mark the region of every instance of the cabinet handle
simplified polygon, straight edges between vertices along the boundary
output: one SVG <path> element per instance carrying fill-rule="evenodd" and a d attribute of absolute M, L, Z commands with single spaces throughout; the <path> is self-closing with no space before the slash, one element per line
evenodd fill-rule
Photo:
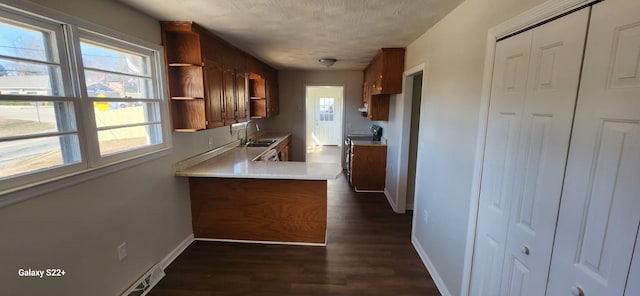
<path fill-rule="evenodd" d="M 579 296 L 584 296 L 585 294 L 582 288 L 578 286 L 573 286 L 571 289 L 572 295 Z"/>
<path fill-rule="evenodd" d="M 528 246 L 524 245 L 522 245 L 521 248 L 521 252 L 526 255 L 529 255 L 530 254 L 530 250 Z"/>

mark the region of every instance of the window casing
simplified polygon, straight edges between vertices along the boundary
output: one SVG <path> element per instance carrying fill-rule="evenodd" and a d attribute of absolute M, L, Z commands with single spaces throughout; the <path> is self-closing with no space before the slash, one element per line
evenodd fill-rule
<path fill-rule="evenodd" d="M 161 70 L 160 47 L 119 35 L 110 37 L 110 31 L 92 26 L 84 26 L 32 15 L 0 6 L 0 194 L 9 192 L 69 175 L 73 175 L 158 152 L 169 147 L 164 88 Z"/>

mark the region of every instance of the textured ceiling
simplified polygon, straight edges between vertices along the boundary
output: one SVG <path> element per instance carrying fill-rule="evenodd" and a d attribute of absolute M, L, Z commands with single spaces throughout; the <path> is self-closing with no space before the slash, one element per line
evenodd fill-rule
<path fill-rule="evenodd" d="M 380 47 L 405 47 L 457 6 L 463 0 L 119 0 L 160 20 L 194 21 L 236 46 L 280 70 L 322 70 L 326 68 L 317 61 L 321 58 L 335 58 L 339 61 L 329 70 L 363 70 Z"/>

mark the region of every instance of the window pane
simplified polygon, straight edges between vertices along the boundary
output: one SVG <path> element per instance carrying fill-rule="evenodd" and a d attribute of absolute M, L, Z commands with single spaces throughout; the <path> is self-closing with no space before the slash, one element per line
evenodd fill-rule
<path fill-rule="evenodd" d="M 41 133 L 51 133 L 77 130 L 73 105 L 71 102 L 37 102 L 15 101 L 0 101 L 0 138 L 29 135 L 33 135 Z"/>
<path fill-rule="evenodd" d="M 150 77 L 149 57 L 142 55 L 129 53 L 122 50 L 113 49 L 108 47 L 82 41 L 81 44 L 82 60 L 83 58 L 84 67 L 88 68 L 99 69 L 108 71 Z"/>
<path fill-rule="evenodd" d="M 98 128 L 123 125 L 144 123 L 149 122 L 156 122 L 160 121 L 159 112 L 159 103 L 127 102 L 94 102 L 94 106 L 96 122 Z"/>
<path fill-rule="evenodd" d="M 65 96 L 62 85 L 61 70 L 59 66 L 53 66 L 35 63 L 19 62 L 0 58 L 0 94 L 7 95 L 56 96 Z"/>
<path fill-rule="evenodd" d="M 0 55 L 25 59 L 40 61 L 57 62 L 59 57 L 53 52 L 48 52 L 49 44 L 53 44 L 53 33 L 44 30 L 32 29 L 25 25 L 10 24 L 8 21 L 0 19 Z"/>
<path fill-rule="evenodd" d="M 152 90 L 152 79 L 142 78 L 126 75 L 111 74 L 103 72 L 86 70 L 85 73 L 86 86 L 89 97 L 108 98 L 153 98 L 155 97 Z"/>
<path fill-rule="evenodd" d="M 334 112 L 335 98 L 320 98 L 319 103 L 319 121 L 334 121 Z"/>
<path fill-rule="evenodd" d="M 73 153 L 69 150 L 62 147 L 69 146 L 74 146 L 79 152 L 79 142 L 76 134 L 70 135 L 47 137 L 7 142 L 0 142 L 0 179 L 2 179 L 16 175 L 77 163 L 81 162 L 80 153 Z"/>
<path fill-rule="evenodd" d="M 102 156 L 115 153 L 139 148 L 162 143 L 161 128 L 161 124 L 154 124 L 152 125 L 147 125 L 122 128 L 118 128 L 100 131 L 98 133 L 100 152 Z"/>

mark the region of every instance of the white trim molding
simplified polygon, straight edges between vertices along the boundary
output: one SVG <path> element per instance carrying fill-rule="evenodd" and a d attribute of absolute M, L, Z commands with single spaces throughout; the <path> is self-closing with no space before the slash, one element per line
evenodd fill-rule
<path fill-rule="evenodd" d="M 403 106 L 400 131 L 401 135 L 398 150 L 398 156 L 397 160 L 398 166 L 395 177 L 398 182 L 396 189 L 397 202 L 392 203 L 395 212 L 399 213 L 403 213 L 409 208 L 406 204 L 408 173 L 408 168 L 411 122 L 412 101 L 413 91 L 413 80 L 409 78 L 423 72 L 423 79 L 422 83 L 424 87 L 426 77 L 425 73 L 426 65 L 422 63 L 408 69 L 403 72 L 403 86 L 402 101 Z M 391 203 L 390 193 L 385 190 L 385 194 Z M 413 209 L 413 204 L 410 208 Z M 419 108 L 422 106 L 416 106 Z"/>
<path fill-rule="evenodd" d="M 163 269 L 167 269 L 170 264 L 181 254 L 182 254 L 187 247 L 194 241 L 194 235 L 193 233 L 188 235 L 185 239 L 160 261 L 160 265 L 161 265 Z"/>
<path fill-rule="evenodd" d="M 437 288 L 440 293 L 444 296 L 452 296 L 451 292 L 449 291 L 434 265 L 433 264 L 427 254 L 418 241 L 416 237 L 412 233 L 411 240 L 412 244 L 429 273 Z"/>
<path fill-rule="evenodd" d="M 477 224 L 481 179 L 489 110 L 490 93 L 492 80 L 495 51 L 496 42 L 501 38 L 538 24 L 575 9 L 601 0 L 549 0 L 504 22 L 488 30 L 487 36 L 481 98 L 473 175 L 469 212 L 469 217 L 467 229 L 467 235 L 461 292 L 461 296 L 468 296 L 470 287 L 474 246 L 475 240 L 475 233 Z"/>
<path fill-rule="evenodd" d="M 401 214 L 405 212 L 404 209 L 400 209 L 399 210 L 398 205 L 392 197 L 386 187 L 385 188 L 383 192 L 388 202 L 391 206 L 394 212 Z"/>
<path fill-rule="evenodd" d="M 200 241 L 222 242 L 239 243 L 259 244 L 272 245 L 286 245 L 309 246 L 320 246 L 325 247 L 328 243 L 314 243 L 296 242 L 292 242 L 270 241 L 266 241 L 246 240 L 224 239 L 219 239 L 199 238 L 195 238 L 195 240 Z"/>

